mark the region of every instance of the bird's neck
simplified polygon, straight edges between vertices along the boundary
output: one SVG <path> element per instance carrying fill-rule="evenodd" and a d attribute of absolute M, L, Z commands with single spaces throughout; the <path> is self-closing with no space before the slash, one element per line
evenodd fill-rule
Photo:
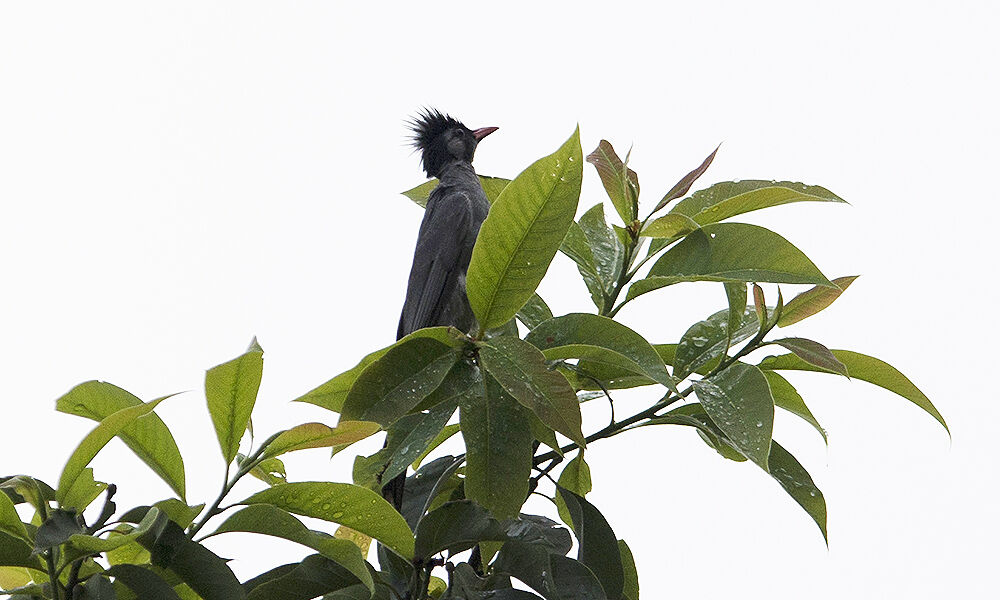
<path fill-rule="evenodd" d="M 448 184 L 458 183 L 468 181 L 478 181 L 476 173 L 471 163 L 460 158 L 446 164 L 440 171 L 438 178 L 441 183 Z"/>

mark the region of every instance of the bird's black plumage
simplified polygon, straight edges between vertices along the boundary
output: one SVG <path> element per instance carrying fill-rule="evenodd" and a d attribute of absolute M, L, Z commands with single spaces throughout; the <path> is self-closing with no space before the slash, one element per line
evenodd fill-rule
<path fill-rule="evenodd" d="M 468 332 L 475 330 L 477 323 L 466 296 L 465 279 L 476 237 L 489 209 L 489 203 L 472 164 L 478 142 L 497 129 L 491 126 L 473 131 L 454 118 L 433 109 L 425 109 L 411 123 L 413 145 L 421 152 L 422 165 L 428 176 L 438 178 L 439 183 L 429 196 L 417 239 L 404 302 L 397 330 L 397 340 L 423 327 L 447 325 Z M 404 472 L 383 487 L 383 495 L 399 510 L 402 505 L 405 476 Z"/>
<path fill-rule="evenodd" d="M 489 204 L 472 164 L 478 141 L 496 129 L 486 128 L 473 131 L 454 118 L 429 108 L 422 112 L 412 124 L 414 144 L 421 153 L 422 164 L 429 177 L 439 178 L 439 184 L 430 194 L 418 235 L 405 299 L 397 332 L 397 340 L 422 327 L 450 325 L 467 332 L 473 329 L 476 323 L 465 293 L 465 277 L 478 231 L 489 210 Z"/>

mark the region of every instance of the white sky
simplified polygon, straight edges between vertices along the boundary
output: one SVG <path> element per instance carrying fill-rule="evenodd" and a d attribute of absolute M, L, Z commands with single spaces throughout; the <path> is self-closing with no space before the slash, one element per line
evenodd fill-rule
<path fill-rule="evenodd" d="M 808 374 L 792 378 L 830 434 L 829 451 L 807 425 L 781 415 L 774 435 L 808 467 L 829 501 L 829 551 L 812 522 L 772 480 L 753 466 L 723 461 L 687 429 L 655 428 L 594 444 L 588 454 L 596 489 L 590 497 L 634 550 L 644 597 L 757 598 L 929 598 L 986 593 L 996 559 L 998 478 L 993 427 L 1000 415 L 995 383 L 996 225 L 998 9 L 996 3 L 688 3 L 685 7 L 566 3 L 453 4 L 120 2 L 116 3 L 3 3 L 0 10 L 0 250 L 4 259 L 0 306 L 0 402 L 5 440 L 0 473 L 28 472 L 54 483 L 66 458 L 93 423 L 53 412 L 54 399 L 84 379 L 106 379 L 146 399 L 190 389 L 157 409 L 177 435 L 188 469 L 190 501 L 211 501 L 218 487 L 222 463 L 200 391 L 204 369 L 239 354 L 255 334 L 265 350 L 265 377 L 254 421 L 262 434 L 305 421 L 335 421 L 335 414 L 289 401 L 392 340 L 421 211 L 397 193 L 423 181 L 416 157 L 404 145 L 404 120 L 423 104 L 447 110 L 471 126 L 500 126 L 478 151 L 479 172 L 508 177 L 561 144 L 579 121 L 586 153 L 607 137 L 623 155 L 631 144 L 645 210 L 721 141 L 719 156 L 700 184 L 731 179 L 784 179 L 828 186 L 853 206 L 793 205 L 738 218 L 773 228 L 803 249 L 828 276 L 863 275 L 831 310 L 783 332 L 874 355 L 895 364 L 931 397 L 952 426 L 953 443 L 929 417 L 902 399 L 867 384 Z M 620 315 L 655 343 L 675 341 L 689 324 L 724 307 L 721 285 L 689 284 L 645 296 Z M 166 498 L 167 488 L 117 441 L 94 462 L 97 478 L 118 478 L 120 507 Z M 242 579 L 308 551 L 257 537 L 261 556 L 246 556 L 247 536 L 216 541 Z M 557 313 L 589 309 L 586 293 L 569 261 L 560 256 L 540 290 Z M 317 451 L 287 460 L 291 479 L 350 479 L 350 459 Z M 581 212 L 604 196 L 588 165 Z M 652 400 L 650 392 L 619 398 L 620 416 Z M 603 427 L 607 408 L 595 404 L 587 430 Z"/>

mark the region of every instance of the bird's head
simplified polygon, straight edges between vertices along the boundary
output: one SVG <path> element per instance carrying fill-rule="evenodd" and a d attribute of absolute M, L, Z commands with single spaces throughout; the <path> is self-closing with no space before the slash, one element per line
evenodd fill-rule
<path fill-rule="evenodd" d="M 438 177 L 444 166 L 456 160 L 471 162 L 479 141 L 498 129 L 494 126 L 472 130 L 457 120 L 434 109 L 423 109 L 410 123 L 413 134 L 412 143 L 421 153 L 422 165 L 429 177 Z"/>

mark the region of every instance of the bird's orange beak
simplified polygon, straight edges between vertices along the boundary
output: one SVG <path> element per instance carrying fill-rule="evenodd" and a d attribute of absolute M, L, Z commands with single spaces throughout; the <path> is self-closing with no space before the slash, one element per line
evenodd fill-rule
<path fill-rule="evenodd" d="M 498 127 L 483 127 L 485 128 L 480 128 L 472 132 L 473 136 L 478 142 L 490 134 L 498 130 Z"/>

